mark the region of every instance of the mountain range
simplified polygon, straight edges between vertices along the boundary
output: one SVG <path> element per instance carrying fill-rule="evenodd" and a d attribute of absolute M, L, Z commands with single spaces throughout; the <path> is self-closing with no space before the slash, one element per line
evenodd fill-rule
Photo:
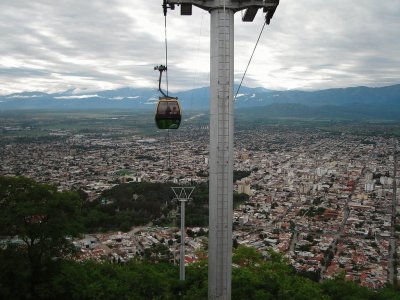
<path fill-rule="evenodd" d="M 242 113 L 280 117 L 322 117 L 326 118 L 341 117 L 348 119 L 381 119 L 400 120 L 400 84 L 378 88 L 364 87 L 339 88 L 314 91 L 301 91 L 297 90 L 277 91 L 260 88 L 241 87 L 235 102 L 235 108 Z M 83 110 L 106 109 L 122 110 L 129 109 L 154 110 L 160 93 L 155 89 L 133 88 L 121 88 L 119 89 L 86 93 L 76 93 L 72 90 L 59 93 L 26 92 L 0 96 L 0 111 L 13 110 Z M 209 106 L 209 87 L 204 87 L 171 94 L 178 97 L 184 111 L 207 110 Z"/>

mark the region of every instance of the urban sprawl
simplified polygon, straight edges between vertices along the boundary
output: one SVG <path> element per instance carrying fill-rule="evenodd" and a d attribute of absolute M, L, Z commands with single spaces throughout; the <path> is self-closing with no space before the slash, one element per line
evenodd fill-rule
<path fill-rule="evenodd" d="M 399 279 L 397 260 L 400 249 L 395 235 L 400 229 L 400 223 L 396 224 L 397 204 L 396 187 L 400 182 L 397 172 L 398 139 L 392 137 L 356 135 L 350 132 L 333 132 L 311 129 L 294 130 L 290 128 L 270 126 L 258 129 L 238 129 L 235 133 L 235 170 L 249 171 L 250 175 L 234 183 L 235 191 L 249 195 L 249 201 L 234 210 L 234 244 L 254 247 L 264 254 L 270 248 L 285 254 L 293 266 L 300 272 L 313 272 L 322 279 L 333 278 L 343 271 L 347 280 L 354 280 L 367 287 L 378 288 Z M 21 175 L 33 178 L 39 182 L 56 184 L 59 190 L 82 189 L 93 199 L 120 182 L 172 182 L 176 184 L 195 184 L 207 181 L 208 159 L 208 128 L 199 126 L 195 128 L 184 128 L 170 134 L 170 144 L 165 136 L 147 137 L 136 135 L 111 136 L 62 130 L 47 130 L 48 141 L 38 143 L 34 141 L 21 143 L 15 138 L 4 138 L 0 150 L 0 175 L 5 176 Z M 175 263 L 179 258 L 179 232 L 177 228 L 145 226 L 134 228 L 128 232 L 115 232 L 86 235 L 83 239 L 74 242 L 81 250 L 80 259 L 112 259 L 116 261 L 124 261 L 139 255 L 147 248 L 159 244 L 165 244 L 174 255 Z M 206 236 L 192 237 L 187 236 L 185 263 L 192 263 L 199 259 L 199 254 L 206 241 Z M 31 128 L 4 127 L 2 132 L 22 134 Z M 207 228 L 190 228 L 192 232 L 207 231 Z"/>

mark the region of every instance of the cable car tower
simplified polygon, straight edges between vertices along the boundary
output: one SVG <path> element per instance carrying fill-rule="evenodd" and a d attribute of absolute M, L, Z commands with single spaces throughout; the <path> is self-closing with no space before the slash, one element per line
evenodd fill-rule
<path fill-rule="evenodd" d="M 164 16 L 168 8 L 175 9 L 175 5 L 180 5 L 182 15 L 192 15 L 192 5 L 208 11 L 211 17 L 210 74 L 210 143 L 209 166 L 209 228 L 208 273 L 208 299 L 231 300 L 232 247 L 233 183 L 233 147 L 234 137 L 233 133 L 234 105 L 233 87 L 234 83 L 234 13 L 245 9 L 242 20 L 248 23 L 252 21 L 261 7 L 266 15 L 266 23 L 269 23 L 279 3 L 279 0 L 163 0 Z"/>

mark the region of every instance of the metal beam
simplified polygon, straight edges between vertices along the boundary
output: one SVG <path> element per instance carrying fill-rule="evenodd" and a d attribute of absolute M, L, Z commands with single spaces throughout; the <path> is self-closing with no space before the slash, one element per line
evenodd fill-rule
<path fill-rule="evenodd" d="M 185 280 L 185 203 L 192 199 L 190 198 L 192 193 L 193 193 L 194 187 L 171 187 L 175 195 L 175 199 L 179 201 L 181 204 L 181 211 L 180 209 L 181 217 L 181 232 L 180 253 L 180 280 L 183 281 Z"/>
<path fill-rule="evenodd" d="M 211 11 L 211 40 L 210 91 L 211 95 L 210 102 L 210 139 L 209 172 L 209 260 L 208 265 L 209 299 L 231 299 L 232 244 L 233 185 L 233 112 L 234 104 L 233 100 L 234 60 L 234 11 L 220 8 Z"/>
<path fill-rule="evenodd" d="M 242 18 L 242 21 L 247 22 L 252 22 L 254 19 L 259 9 L 259 7 L 249 7 L 251 8 L 247 8 Z"/>
<path fill-rule="evenodd" d="M 167 0 L 167 4 L 173 4 L 177 5 L 186 4 L 191 4 L 205 10 L 211 11 L 211 10 L 219 8 L 224 8 L 235 12 L 246 9 L 252 7 L 266 8 L 271 7 L 275 7 L 279 5 L 279 0 Z"/>
<path fill-rule="evenodd" d="M 181 4 L 181 15 L 192 15 L 192 4 Z"/>

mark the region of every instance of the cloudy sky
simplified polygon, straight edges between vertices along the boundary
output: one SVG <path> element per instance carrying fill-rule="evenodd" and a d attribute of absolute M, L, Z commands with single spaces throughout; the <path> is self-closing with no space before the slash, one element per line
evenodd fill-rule
<path fill-rule="evenodd" d="M 159 0 L 0 0 L 0 94 L 27 91 L 55 92 L 73 89 L 77 92 L 110 89 L 129 86 L 157 88 L 158 73 L 152 67 L 165 62 L 164 33 L 164 18 Z M 400 0 L 377 1 L 373 0 L 281 0 L 270 26 L 266 27 L 244 82 L 245 86 L 284 90 L 291 89 L 313 90 L 335 87 L 360 86 L 381 86 L 400 83 Z M 169 71 L 170 90 L 182 90 L 209 85 L 209 13 L 194 7 L 193 16 L 179 16 L 179 9 L 168 13 Z M 235 80 L 239 83 L 263 23 L 261 10 L 253 23 L 242 23 L 240 13 L 235 16 Z"/>

